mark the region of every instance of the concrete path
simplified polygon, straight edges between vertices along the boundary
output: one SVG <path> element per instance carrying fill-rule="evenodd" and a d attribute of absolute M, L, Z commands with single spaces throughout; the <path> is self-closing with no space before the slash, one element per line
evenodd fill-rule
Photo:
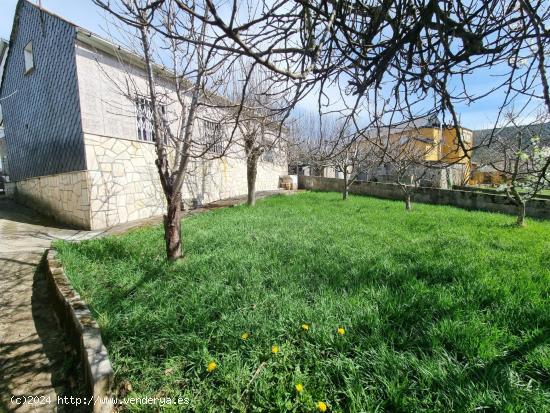
<path fill-rule="evenodd" d="M 76 395 L 80 392 L 75 372 L 69 347 L 65 346 L 64 337 L 58 326 L 47 296 L 46 280 L 39 266 L 44 250 L 56 239 L 76 239 L 87 238 L 96 234 L 89 232 L 58 228 L 38 217 L 36 213 L 2 198 L 0 202 L 0 412 L 31 412 L 78 411 L 70 407 L 56 409 L 58 395 Z"/>

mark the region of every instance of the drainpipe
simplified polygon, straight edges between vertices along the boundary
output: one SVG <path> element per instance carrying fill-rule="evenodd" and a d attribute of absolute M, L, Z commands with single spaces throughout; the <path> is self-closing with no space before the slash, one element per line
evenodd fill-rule
<path fill-rule="evenodd" d="M 439 140 L 440 138 L 439 147 L 439 159 L 441 160 L 443 156 L 443 126 L 442 122 L 440 122 L 439 129 Z"/>
<path fill-rule="evenodd" d="M 444 123 L 440 122 L 439 129 L 439 160 L 442 161 L 443 157 L 443 124 Z M 448 190 L 448 171 L 446 167 L 445 169 L 445 179 Z M 440 181 L 441 183 L 441 179 L 440 177 Z"/>

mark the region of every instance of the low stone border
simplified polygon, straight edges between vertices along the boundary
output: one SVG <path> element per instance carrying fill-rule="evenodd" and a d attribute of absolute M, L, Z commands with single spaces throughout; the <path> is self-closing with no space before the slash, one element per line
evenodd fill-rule
<path fill-rule="evenodd" d="M 501 195 L 505 195 L 505 191 L 499 191 L 495 188 L 488 188 L 472 186 L 465 186 L 453 185 L 452 188 L 454 190 L 466 191 L 471 192 L 479 192 L 491 194 Z M 537 194 L 533 199 L 539 199 L 550 200 L 550 195 L 541 194 Z"/>
<path fill-rule="evenodd" d="M 56 259 L 57 251 L 53 249 L 48 249 L 46 257 L 46 272 L 48 283 L 53 294 L 53 306 L 61 325 L 68 335 L 81 360 L 87 397 L 93 397 L 93 413 L 109 413 L 114 411 L 114 407 L 110 399 L 113 382 L 113 371 L 106 348 L 102 342 L 100 330 L 88 307 L 73 288 L 66 276 L 61 262 Z"/>
<path fill-rule="evenodd" d="M 420 187 L 416 187 L 412 193 L 412 202 L 440 205 L 449 205 L 470 210 L 477 210 L 515 215 L 518 209 L 506 195 L 467 191 Z M 397 184 L 360 181 L 355 181 L 349 188 L 350 194 L 365 195 L 384 199 L 403 200 L 403 193 Z M 340 192 L 343 187 L 343 179 L 299 175 L 299 189 Z M 550 200 L 542 199 L 532 199 L 526 203 L 526 216 L 534 218 L 550 219 Z"/>

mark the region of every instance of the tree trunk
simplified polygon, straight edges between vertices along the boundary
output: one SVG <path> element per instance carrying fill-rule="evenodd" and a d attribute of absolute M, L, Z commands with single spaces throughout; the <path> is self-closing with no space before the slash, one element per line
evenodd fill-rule
<path fill-rule="evenodd" d="M 180 220 L 181 210 L 181 196 L 180 195 L 173 197 L 169 200 L 167 208 L 167 213 L 164 217 L 164 226 L 167 257 L 169 261 L 174 261 L 182 257 L 181 242 L 181 224 Z"/>
<path fill-rule="evenodd" d="M 256 191 L 255 187 L 257 174 L 257 166 L 258 156 L 250 155 L 247 160 L 247 182 L 248 186 L 247 203 L 250 206 L 255 206 L 256 200 Z"/>
<path fill-rule="evenodd" d="M 516 222 L 518 227 L 522 227 L 526 224 L 525 223 L 526 206 L 525 202 L 520 202 L 517 207 L 517 220 Z"/>
<path fill-rule="evenodd" d="M 348 175 L 346 170 L 344 170 L 344 185 L 343 192 L 342 197 L 343 195 L 343 200 L 347 200 L 348 199 L 349 185 L 348 179 Z"/>
<path fill-rule="evenodd" d="M 407 211 L 411 211 L 412 209 L 411 196 L 408 194 L 406 194 L 405 199 L 405 207 Z"/>

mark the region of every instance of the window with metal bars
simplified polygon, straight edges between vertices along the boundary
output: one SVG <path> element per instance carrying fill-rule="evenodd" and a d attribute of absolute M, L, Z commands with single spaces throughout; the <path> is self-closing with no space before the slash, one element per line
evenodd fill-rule
<path fill-rule="evenodd" d="M 155 134 L 153 122 L 153 108 L 150 100 L 142 96 L 141 96 L 136 99 L 136 113 L 138 137 L 138 140 L 153 142 L 155 141 Z M 164 119 L 166 115 L 166 109 L 165 105 L 159 105 L 160 114 Z"/>
<path fill-rule="evenodd" d="M 224 150 L 224 134 L 223 127 L 220 123 L 212 121 L 207 120 L 203 120 L 203 124 L 205 137 L 205 145 L 209 150 L 211 152 L 217 154 L 222 154 Z"/>

